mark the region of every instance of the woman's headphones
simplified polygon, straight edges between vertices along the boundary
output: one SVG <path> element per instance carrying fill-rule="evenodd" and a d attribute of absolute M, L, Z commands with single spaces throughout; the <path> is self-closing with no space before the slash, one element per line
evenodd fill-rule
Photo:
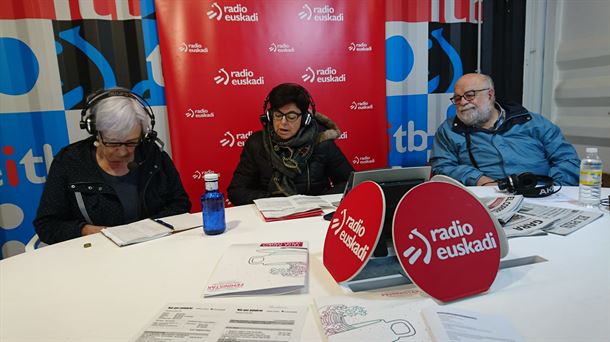
<path fill-rule="evenodd" d="M 111 89 L 105 89 L 97 91 L 88 98 L 81 112 L 81 118 L 79 124 L 80 128 L 85 130 L 92 135 L 97 135 L 96 122 L 95 114 L 91 113 L 91 109 L 102 100 L 110 97 L 117 96 L 127 97 L 135 100 L 139 103 L 150 118 L 150 127 L 145 137 L 155 139 L 156 137 L 156 132 L 154 131 L 155 119 L 154 114 L 151 107 L 146 100 L 139 95 L 126 89 L 118 88 L 113 88 Z"/>
<path fill-rule="evenodd" d="M 313 120 L 314 116 L 316 112 L 315 105 L 313 99 L 307 90 L 303 87 L 297 84 L 281 84 L 273 89 L 266 98 L 263 105 L 263 113 L 261 116 L 261 122 L 264 124 L 273 122 L 273 113 L 269 107 L 270 101 L 270 97 L 273 93 L 278 87 L 290 85 L 294 86 L 298 91 L 298 96 L 303 96 L 307 99 L 308 105 L 308 109 L 305 114 L 302 123 L 303 126 L 309 126 Z"/>
<path fill-rule="evenodd" d="M 561 189 L 561 185 L 556 191 L 554 188 L 555 183 L 552 177 L 537 175 L 529 172 L 518 174 L 514 174 L 502 179 L 496 180 L 499 189 L 503 190 L 526 197 L 543 197 L 551 195 L 557 192 Z"/>

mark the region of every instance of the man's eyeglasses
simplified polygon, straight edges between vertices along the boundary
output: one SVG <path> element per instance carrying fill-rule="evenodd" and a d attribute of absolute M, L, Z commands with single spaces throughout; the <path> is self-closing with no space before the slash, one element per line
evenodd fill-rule
<path fill-rule="evenodd" d="M 462 98 L 467 99 L 465 100 L 469 102 L 471 101 L 475 98 L 477 93 L 483 91 L 490 90 L 490 88 L 483 88 L 485 89 L 471 90 L 466 92 L 462 95 L 456 95 L 450 98 L 450 101 L 454 104 L 458 104 L 461 102 Z"/>
<path fill-rule="evenodd" d="M 118 147 L 122 146 L 131 147 L 136 147 L 140 145 L 142 141 L 142 138 L 138 138 L 137 140 L 133 140 L 122 142 L 108 141 L 104 141 L 104 137 L 100 134 L 99 136 L 102 144 L 107 147 Z"/>
<path fill-rule="evenodd" d="M 292 111 L 285 113 L 284 113 L 279 110 L 275 110 L 273 113 L 273 119 L 279 121 L 281 121 L 284 116 L 288 122 L 294 122 L 303 114 Z"/>

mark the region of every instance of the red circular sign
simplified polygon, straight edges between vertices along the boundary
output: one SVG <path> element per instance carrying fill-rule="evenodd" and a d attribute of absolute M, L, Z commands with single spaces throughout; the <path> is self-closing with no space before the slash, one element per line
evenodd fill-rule
<path fill-rule="evenodd" d="M 377 183 L 370 181 L 365 181 L 353 188 L 341 202 L 330 222 L 325 240 L 323 254 L 323 263 L 337 283 L 349 280 L 357 274 L 367 262 L 377 243 L 384 223 L 385 199 L 382 189 Z"/>
<path fill-rule="evenodd" d="M 500 243 L 494 224 L 490 216 L 479 200 L 467 191 L 453 184 L 438 182 L 427 182 L 414 187 L 401 199 L 394 214 L 393 227 L 393 237 L 396 253 L 404 270 L 415 284 L 431 296 L 442 301 L 448 301 L 486 291 L 492 284 L 498 271 L 500 258 Z"/>

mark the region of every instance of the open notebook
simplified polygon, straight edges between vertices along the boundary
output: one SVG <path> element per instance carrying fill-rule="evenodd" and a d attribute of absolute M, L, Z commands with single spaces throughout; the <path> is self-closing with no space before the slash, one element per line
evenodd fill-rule
<path fill-rule="evenodd" d="M 101 232 L 119 246 L 130 245 L 155 239 L 178 232 L 202 226 L 201 213 L 193 214 L 186 213 L 157 219 L 146 219 L 123 225 L 104 228 Z"/>

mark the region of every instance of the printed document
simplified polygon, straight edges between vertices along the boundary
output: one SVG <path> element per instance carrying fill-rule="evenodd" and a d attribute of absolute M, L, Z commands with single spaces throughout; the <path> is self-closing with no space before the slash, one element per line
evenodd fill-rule
<path fill-rule="evenodd" d="M 380 342 L 389 341 L 431 341 L 432 339 L 421 314 L 423 307 L 437 306 L 431 299 L 401 300 L 362 299 L 348 296 L 337 296 L 335 297 L 321 297 L 315 299 L 320 324 L 329 342 L 338 341 L 373 341 Z"/>
<path fill-rule="evenodd" d="M 231 295 L 237 296 L 241 295 L 284 294 L 305 289 L 308 271 L 308 243 L 303 241 L 295 242 L 279 242 L 244 244 L 236 244 L 229 246 L 216 266 L 209 280 L 204 293 L 204 297 Z"/>
<path fill-rule="evenodd" d="M 307 310 L 307 306 L 279 306 L 259 304 L 233 304 L 213 302 L 211 303 L 178 303 L 166 305 L 144 329 L 134 341 L 139 342 L 148 342 L 161 341 L 165 342 L 192 341 L 262 341 L 294 342 L 299 341 Z"/>
<path fill-rule="evenodd" d="M 426 307 L 422 312 L 425 320 L 433 336 L 435 341 L 454 341 L 458 342 L 465 341 L 503 341 L 507 342 L 516 341 L 523 341 L 523 338 L 515 331 L 510 322 L 500 316 L 480 313 L 447 307 L 448 306 Z"/>

